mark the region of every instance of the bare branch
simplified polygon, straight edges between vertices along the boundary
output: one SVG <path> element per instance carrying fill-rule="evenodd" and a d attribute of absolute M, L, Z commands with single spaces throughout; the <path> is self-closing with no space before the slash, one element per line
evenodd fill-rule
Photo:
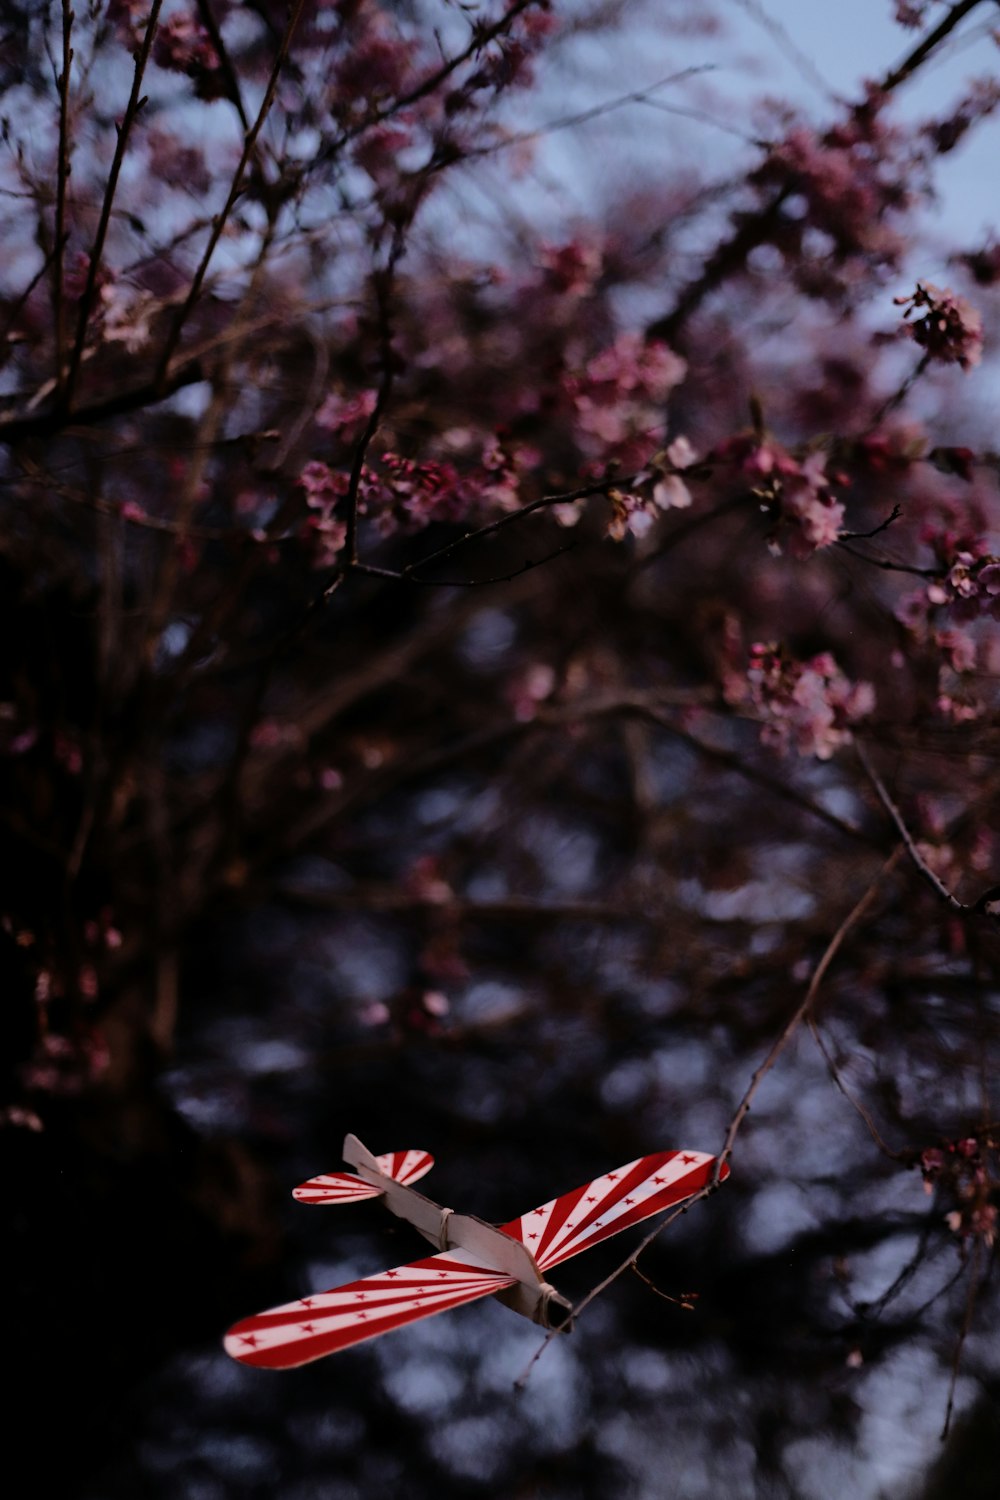
<path fill-rule="evenodd" d="M 858 757 L 883 806 L 893 822 L 911 860 L 923 878 L 943 901 L 953 910 L 964 913 L 971 909 L 955 897 L 931 869 L 920 852 L 915 841 L 900 812 L 874 767 L 862 742 L 856 738 L 855 744 Z"/>
<path fill-rule="evenodd" d="M 670 312 L 647 328 L 647 336 L 675 342 L 687 321 L 711 293 L 732 276 L 742 273 L 751 251 L 768 241 L 779 224 L 781 212 L 793 189 L 785 184 L 753 213 L 741 214 L 733 220 L 731 233 L 718 244 L 697 275 L 678 294 Z M 888 95 L 911 77 L 954 29 L 983 0 L 960 0 L 918 46 L 894 69 L 884 77 L 878 87 L 878 93 Z"/>
<path fill-rule="evenodd" d="M 473 541 L 493 535 L 527 516 L 559 504 L 568 504 L 593 495 L 604 494 L 611 488 L 628 488 L 634 477 L 619 477 L 588 484 L 572 491 L 543 496 L 501 516 L 493 521 L 467 532 L 424 557 L 406 566 L 402 571 L 402 576 L 411 577 L 439 561 L 452 555 L 455 551 Z"/>
<path fill-rule="evenodd" d="M 808 1019 L 809 1027 L 818 1048 L 826 1063 L 828 1071 L 835 1086 L 863 1121 L 877 1147 L 884 1155 L 893 1160 L 902 1160 L 904 1154 L 894 1150 L 887 1143 L 878 1128 L 870 1111 L 864 1103 L 853 1095 L 844 1082 L 833 1056 L 819 1028 L 814 1016 L 810 1015 Z"/>
<path fill-rule="evenodd" d="M 922 39 L 899 65 L 885 76 L 878 87 L 882 93 L 889 93 L 908 80 L 966 16 L 980 5 L 983 0 L 959 0 L 933 29 Z"/>
<path fill-rule="evenodd" d="M 863 895 L 854 905 L 830 940 L 813 973 L 803 999 L 792 1013 L 763 1060 L 753 1074 L 727 1130 L 722 1149 L 717 1158 L 712 1181 L 659 1222 L 645 1236 L 637 1248 L 597 1285 L 575 1306 L 572 1316 L 574 1322 L 597 1297 L 625 1273 L 633 1268 L 645 1250 L 683 1214 L 716 1191 L 720 1184 L 722 1172 L 733 1153 L 736 1140 L 761 1084 L 783 1053 L 814 1005 L 821 984 L 844 940 L 872 905 L 882 881 L 897 859 L 895 853 L 882 867 Z M 515 1384 L 515 1390 L 523 1389 L 535 1364 L 559 1330 L 550 1330 Z"/>
<path fill-rule="evenodd" d="M 390 400 L 395 376 L 395 361 L 392 348 L 391 302 L 396 268 L 405 251 L 405 225 L 401 223 L 396 226 L 386 265 L 373 273 L 378 319 L 378 330 L 382 371 L 375 404 L 354 451 L 345 504 L 347 514 L 344 547 L 348 567 L 358 566 L 359 491 L 367 453 Z"/>
<path fill-rule="evenodd" d="M 65 371 L 65 344 L 64 255 L 66 243 L 66 205 L 67 185 L 71 168 L 68 120 L 71 66 L 74 54 L 71 43 L 74 14 L 71 7 L 71 0 L 62 0 L 62 49 L 61 70 L 57 81 L 59 97 L 59 121 L 55 231 L 53 251 L 53 315 L 55 338 L 55 374 L 58 396 L 62 396 Z"/>
<path fill-rule="evenodd" d="M 848 540 L 869 539 L 878 535 L 888 529 L 902 514 L 902 507 L 898 504 L 894 504 L 888 517 L 872 529 L 866 532 L 842 532 L 838 539 L 839 544 Z"/>
<path fill-rule="evenodd" d="M 245 133 L 251 131 L 251 124 L 244 104 L 236 71 L 210 4 L 210 0 L 196 0 L 198 12 L 202 22 L 211 39 L 214 50 L 220 61 L 221 69 L 225 79 L 227 93 L 237 113 Z"/>
<path fill-rule="evenodd" d="M 242 190 L 245 172 L 255 149 L 258 137 L 268 116 L 302 11 L 305 0 L 294 0 L 256 119 L 245 137 L 243 149 L 223 208 L 214 218 L 206 247 L 193 277 L 186 297 L 176 316 L 161 353 L 154 385 L 161 386 L 167 381 L 170 364 L 189 315 L 199 295 L 210 263 L 233 208 Z"/>
<path fill-rule="evenodd" d="M 136 58 L 131 93 L 121 122 L 117 129 L 117 141 L 105 191 L 96 235 L 90 254 L 86 284 L 80 300 L 76 336 L 67 371 L 59 407 L 64 412 L 70 409 L 82 359 L 89 319 L 93 306 L 99 272 L 119 178 L 134 123 L 145 101 L 141 96 L 141 88 L 157 26 L 163 0 L 152 0 L 143 39 Z"/>
<path fill-rule="evenodd" d="M 479 52 L 498 36 L 503 35 L 523 12 L 539 4 L 539 0 L 516 0 L 495 22 L 488 26 L 473 26 L 470 42 L 462 51 L 444 62 L 442 66 L 409 91 L 396 97 L 386 105 L 371 111 L 362 122 L 343 131 L 319 153 L 311 167 L 328 162 L 339 154 L 345 146 L 370 129 L 384 122 L 411 105 L 433 95 L 461 65 Z"/>

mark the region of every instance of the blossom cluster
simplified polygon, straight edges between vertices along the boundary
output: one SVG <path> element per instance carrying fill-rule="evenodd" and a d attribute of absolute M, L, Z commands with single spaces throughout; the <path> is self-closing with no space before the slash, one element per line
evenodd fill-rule
<path fill-rule="evenodd" d="M 687 438 L 682 436 L 674 440 L 665 451 L 662 462 L 654 462 L 647 473 L 637 476 L 636 489 L 625 491 L 615 487 L 607 492 L 613 510 L 605 534 L 614 540 L 622 540 L 628 533 L 640 538 L 649 531 L 659 513 L 667 510 L 688 508 L 692 503 L 692 495 L 681 475 L 697 463 L 697 456 Z"/>
<path fill-rule="evenodd" d="M 575 437 L 583 453 L 599 466 L 615 461 L 629 468 L 641 468 L 656 450 L 664 422 L 664 407 L 668 393 L 684 379 L 687 364 L 661 341 L 646 340 L 638 333 L 622 334 L 613 345 L 591 358 L 580 372 L 566 376 L 563 386 L 572 408 Z"/>
<path fill-rule="evenodd" d="M 68 1096 L 77 1095 L 105 1074 L 110 1064 L 109 1050 L 102 1034 L 94 1028 L 83 1028 L 72 1037 L 54 1032 L 46 1032 L 39 1041 L 31 1058 L 22 1071 L 22 1082 L 29 1093 Z"/>
<path fill-rule="evenodd" d="M 929 282 L 918 282 L 913 293 L 894 298 L 895 305 L 905 307 L 904 317 L 910 335 L 926 352 L 928 358 L 944 363 L 957 363 L 966 370 L 978 364 L 982 356 L 983 334 L 981 317 L 968 301 L 946 288 L 942 289 Z"/>
<path fill-rule="evenodd" d="M 221 68 L 220 58 L 209 34 L 193 13 L 180 10 L 173 13 L 158 27 L 153 48 L 153 57 L 157 64 L 165 69 L 190 75 L 200 83 Z"/>
<path fill-rule="evenodd" d="M 356 0 L 342 6 L 337 41 L 343 45 L 330 72 L 329 112 L 343 123 L 369 119 L 403 95 L 418 93 L 421 82 L 441 65 L 435 52 L 419 47 L 419 35 L 405 27 L 389 7 L 383 8 L 371 0 Z M 512 86 L 527 87 L 532 81 L 531 60 L 555 27 L 555 19 L 541 6 L 512 17 L 507 29 L 478 46 L 464 67 L 454 70 L 450 89 L 426 91 L 409 118 L 421 116 L 427 125 L 452 121 L 481 104 L 483 94 L 497 94 Z"/>
<path fill-rule="evenodd" d="M 966 624 L 983 615 L 1000 620 L 1000 558 L 986 551 L 984 540 L 977 539 L 941 558 L 942 572 L 906 598 L 900 607 L 899 618 L 919 634 L 936 611 L 947 609 L 950 617 Z"/>
<path fill-rule="evenodd" d="M 874 709 L 875 697 L 871 684 L 863 681 L 851 683 L 828 652 L 819 654 L 804 663 L 792 659 L 779 645 L 756 643 L 751 647 L 747 678 L 751 703 L 763 722 L 761 740 L 783 754 L 793 747 L 801 755 L 826 760 L 852 739 L 851 727 Z"/>
<path fill-rule="evenodd" d="M 413 48 L 391 25 L 388 17 L 373 5 L 361 5 L 354 10 L 352 46 L 342 56 L 331 75 L 331 105 L 342 115 L 350 111 L 367 115 L 379 104 L 402 94 L 411 80 L 413 63 Z"/>
<path fill-rule="evenodd" d="M 391 450 L 382 454 L 380 462 L 381 472 L 366 471 L 362 485 L 363 504 L 372 513 L 376 526 L 383 535 L 420 529 L 436 521 L 456 521 L 466 518 L 476 487 L 448 461 L 412 459 Z"/>
<path fill-rule="evenodd" d="M 948 672 L 960 677 L 974 671 L 977 663 L 977 641 L 968 627 L 981 617 L 1000 621 L 1000 558 L 987 551 L 984 538 L 927 530 L 924 539 L 933 547 L 941 571 L 899 601 L 895 615 L 916 641 L 932 644 L 940 660 L 941 674 L 937 710 L 954 723 L 979 717 L 980 704 L 966 694 L 956 698 L 954 686 L 945 679 Z"/>
<path fill-rule="evenodd" d="M 323 429 L 337 433 L 344 442 L 351 443 L 357 440 L 376 407 L 377 393 L 374 389 L 365 388 L 353 396 L 346 396 L 335 390 L 330 392 L 315 415 L 315 423 Z"/>
<path fill-rule="evenodd" d="M 945 154 L 955 148 L 978 122 L 992 114 L 1000 103 L 1000 84 L 994 77 L 984 77 L 972 80 L 964 96 L 943 119 L 928 122 L 923 129 L 938 153 Z"/>
<path fill-rule="evenodd" d="M 361 469 L 357 495 L 358 514 L 369 518 L 381 537 L 418 531 L 436 522 L 457 522 L 495 510 L 512 510 L 520 503 L 519 490 L 523 468 L 538 461 L 534 449 L 508 444 L 496 435 L 485 442 L 478 458 L 461 468 L 448 460 L 411 458 L 389 449 Z M 347 536 L 343 502 L 351 489 L 348 472 L 313 459 L 300 472 L 297 483 L 305 493 L 308 514 L 300 533 L 312 546 L 314 564 L 321 568 L 336 564 Z M 328 401 L 324 426 L 352 425 L 367 418 L 367 401 L 344 403 L 335 419 Z"/>
<path fill-rule="evenodd" d="M 904 248 L 904 240 L 887 222 L 891 214 L 905 209 L 910 204 L 913 163 L 900 160 L 901 132 L 884 121 L 880 113 L 881 97 L 875 92 L 846 119 L 823 133 L 797 123 L 775 144 L 757 175 L 758 182 L 804 201 L 809 211 L 803 216 L 778 219 L 774 237 L 780 248 L 793 249 L 802 222 L 828 235 L 840 260 L 860 254 L 878 266 L 895 266 Z"/>
<path fill-rule="evenodd" d="M 345 543 L 347 531 L 345 519 L 335 514 L 341 501 L 348 494 L 349 480 L 347 472 L 338 472 L 322 461 L 314 460 L 306 464 L 299 476 L 299 484 L 305 493 L 307 506 L 310 513 L 303 527 L 303 535 L 312 544 L 315 567 L 327 567 L 334 565 Z"/>
<path fill-rule="evenodd" d="M 918 29 L 924 22 L 926 12 L 929 8 L 930 0 L 898 0 L 895 11 L 895 19 L 898 24 L 908 29 Z"/>
<path fill-rule="evenodd" d="M 843 525 L 845 507 L 833 497 L 833 478 L 826 473 L 826 455 L 820 450 L 812 450 L 801 462 L 774 440 L 753 431 L 732 437 L 716 447 L 707 459 L 734 465 L 773 516 L 776 525 L 771 537 L 772 550 L 780 551 L 786 543 L 791 554 L 798 558 L 805 558 L 837 541 Z"/>
<path fill-rule="evenodd" d="M 600 246 L 592 241 L 573 239 L 558 245 L 543 244 L 539 252 L 539 259 L 545 275 L 545 284 L 554 293 L 572 298 L 577 298 L 587 294 L 593 289 L 603 268 L 603 254 Z"/>
<path fill-rule="evenodd" d="M 965 1241 L 978 1238 L 989 1248 L 995 1241 L 998 1213 L 994 1199 L 996 1186 L 989 1169 L 987 1148 L 991 1142 L 982 1143 L 975 1137 L 967 1137 L 959 1140 L 946 1142 L 944 1148 L 933 1147 L 923 1150 L 920 1160 L 925 1192 L 929 1194 L 939 1187 L 946 1187 L 959 1204 L 944 1217 L 948 1227 Z"/>

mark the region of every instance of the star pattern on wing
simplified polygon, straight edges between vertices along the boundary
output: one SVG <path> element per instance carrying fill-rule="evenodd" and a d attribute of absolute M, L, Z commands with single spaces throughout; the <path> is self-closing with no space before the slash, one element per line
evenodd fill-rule
<path fill-rule="evenodd" d="M 711 1179 L 715 1158 L 706 1153 L 671 1151 L 642 1157 L 553 1200 L 527 1215 L 502 1226 L 503 1231 L 529 1246 L 539 1268 L 543 1272 L 616 1233 L 657 1214 L 701 1190 Z"/>
<path fill-rule="evenodd" d="M 338 1171 L 319 1175 L 301 1184 L 293 1190 L 293 1196 L 297 1201 L 313 1205 L 345 1204 L 381 1196 L 383 1190 L 365 1181 L 354 1173 Z M 380 1171 L 406 1185 L 411 1185 L 429 1172 L 435 1160 L 428 1152 L 413 1149 L 404 1151 L 384 1153 L 376 1158 Z"/>
<path fill-rule="evenodd" d="M 261 1368 L 283 1369 L 295 1367 L 405 1325 L 493 1294 L 514 1284 L 514 1279 L 466 1250 L 452 1250 L 266 1311 L 236 1323 L 223 1340 L 228 1353 L 239 1362 Z"/>
<path fill-rule="evenodd" d="M 277 1307 L 236 1323 L 224 1339 L 227 1352 L 241 1363 L 266 1368 L 292 1368 L 416 1321 L 510 1288 L 522 1279 L 537 1297 L 510 1304 L 522 1312 L 539 1305 L 535 1276 L 614 1234 L 666 1210 L 712 1183 L 717 1158 L 704 1153 L 669 1151 L 643 1157 L 555 1199 L 496 1229 L 478 1220 L 446 1217 L 450 1211 L 438 1209 L 443 1221 L 458 1225 L 479 1251 L 455 1248 Z M 381 1195 L 382 1190 L 352 1173 L 336 1172 L 311 1179 L 295 1191 L 296 1198 L 307 1203 L 348 1202 Z M 434 1161 L 426 1152 L 392 1152 L 376 1158 L 380 1171 L 406 1186 L 425 1174 Z M 499 1238 L 504 1234 L 531 1250 L 526 1262 Z M 723 1165 L 718 1180 L 728 1177 L 728 1166 Z M 426 1208 L 429 1202 L 418 1194 L 413 1197 Z"/>

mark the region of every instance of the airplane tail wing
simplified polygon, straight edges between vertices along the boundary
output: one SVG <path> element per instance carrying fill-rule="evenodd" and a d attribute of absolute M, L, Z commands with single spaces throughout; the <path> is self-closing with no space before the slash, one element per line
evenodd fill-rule
<path fill-rule="evenodd" d="M 338 1171 L 317 1176 L 301 1184 L 293 1190 L 293 1196 L 297 1201 L 314 1205 L 344 1204 L 382 1196 L 384 1190 L 365 1181 L 354 1173 Z M 373 1158 L 358 1141 L 361 1155 L 351 1158 L 353 1165 L 374 1163 L 378 1172 L 404 1185 L 410 1185 L 426 1175 L 434 1164 L 434 1158 L 428 1153 L 415 1149 L 385 1153 Z"/>

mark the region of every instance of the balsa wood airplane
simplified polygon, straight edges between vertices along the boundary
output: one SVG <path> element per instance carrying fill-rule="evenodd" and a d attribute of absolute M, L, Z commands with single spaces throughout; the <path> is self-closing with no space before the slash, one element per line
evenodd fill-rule
<path fill-rule="evenodd" d="M 498 1227 L 437 1205 L 411 1187 L 433 1167 L 433 1157 L 417 1149 L 374 1156 L 351 1134 L 344 1141 L 343 1156 L 356 1173 L 336 1172 L 315 1177 L 294 1190 L 296 1200 L 315 1205 L 341 1204 L 382 1196 L 391 1213 L 408 1221 L 438 1250 L 434 1255 L 243 1319 L 230 1329 L 223 1342 L 228 1353 L 242 1364 L 271 1369 L 291 1368 L 487 1295 L 495 1295 L 509 1307 L 547 1328 L 568 1328 L 574 1307 L 544 1279 L 544 1273 L 561 1262 L 697 1193 L 712 1180 L 715 1157 L 700 1152 L 667 1151 L 639 1158 Z"/>

